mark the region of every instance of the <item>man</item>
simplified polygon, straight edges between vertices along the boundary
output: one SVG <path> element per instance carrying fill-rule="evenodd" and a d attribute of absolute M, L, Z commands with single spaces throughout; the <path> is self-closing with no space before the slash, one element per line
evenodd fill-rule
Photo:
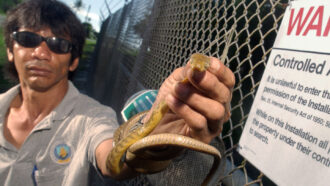
<path fill-rule="evenodd" d="M 9 63 L 12 65 L 13 75 L 18 78 L 19 84 L 0 96 L 0 185 L 89 185 L 90 168 L 95 168 L 97 173 L 118 179 L 133 176 L 134 172 L 126 165 L 122 174 L 114 176 L 106 168 L 106 159 L 112 148 L 113 134 L 118 125 L 114 111 L 110 108 L 103 106 L 92 99 L 79 93 L 68 79 L 68 75 L 77 68 L 82 51 L 84 41 L 83 28 L 80 22 L 67 6 L 55 0 L 33 0 L 24 2 L 8 12 L 4 29 Z M 182 134 L 208 143 L 221 132 L 223 123 L 229 119 L 229 103 L 231 99 L 231 90 L 234 85 L 234 74 L 218 60 L 211 57 L 211 65 L 207 72 L 197 73 L 190 70 L 188 66 L 176 69 L 165 81 L 162 85 L 156 100 L 156 104 L 161 100 L 165 99 L 171 110 L 152 133 L 162 133 L 166 132 Z M 186 76 L 189 80 L 189 84 L 180 83 Z M 144 122 L 148 120 L 151 112 L 144 118 Z"/>

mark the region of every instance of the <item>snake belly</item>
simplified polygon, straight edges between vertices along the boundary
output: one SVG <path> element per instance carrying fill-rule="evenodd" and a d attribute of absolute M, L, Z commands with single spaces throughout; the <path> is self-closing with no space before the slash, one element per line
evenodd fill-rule
<path fill-rule="evenodd" d="M 115 145 L 112 150 L 109 154 L 107 158 L 106 165 L 107 169 L 114 175 L 118 175 L 121 171 L 123 167 L 123 163 L 122 158 L 128 149 L 129 149 L 130 154 L 138 153 L 139 151 L 143 151 L 143 149 L 148 148 L 167 145 L 182 147 L 209 154 L 214 156 L 214 160 L 212 168 L 203 182 L 202 185 L 207 185 L 210 180 L 211 180 L 214 173 L 217 169 L 221 158 L 221 154 L 217 149 L 212 146 L 191 138 L 185 136 L 174 134 L 160 134 L 149 136 L 147 136 L 158 124 L 163 117 L 168 112 L 169 108 L 164 99 L 163 101 L 160 102 L 152 113 L 149 120 L 143 125 L 139 126 L 129 133 L 122 139 L 115 140 Z M 210 58 L 200 53 L 196 53 L 191 56 L 190 61 L 190 68 L 194 70 L 202 72 L 207 70 L 210 64 Z M 120 134 L 123 129 L 124 130 L 121 126 L 118 130 Z M 136 119 L 132 119 L 127 122 L 136 122 Z M 182 82 L 186 83 L 188 80 L 186 77 Z"/>

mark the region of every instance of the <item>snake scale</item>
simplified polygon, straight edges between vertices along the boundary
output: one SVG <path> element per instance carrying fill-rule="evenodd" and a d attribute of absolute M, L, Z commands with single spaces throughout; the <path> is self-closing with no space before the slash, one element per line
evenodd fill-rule
<path fill-rule="evenodd" d="M 157 125 L 164 116 L 169 110 L 169 108 L 164 99 L 157 106 L 152 113 L 149 120 L 144 124 L 137 127 L 133 130 L 128 131 L 126 135 L 123 135 L 127 125 L 132 125 L 132 123 L 136 123 L 140 115 L 134 117 L 123 125 L 116 131 L 114 139 L 114 147 L 107 157 L 106 164 L 107 169 L 114 175 L 118 175 L 121 171 L 123 167 L 123 163 L 122 159 L 126 152 L 126 162 L 135 158 L 135 154 L 138 154 L 147 148 L 154 147 L 174 146 L 181 148 L 186 148 L 212 155 L 214 159 L 212 167 L 207 176 L 201 185 L 207 185 L 212 178 L 219 165 L 221 155 L 219 151 L 212 146 L 188 137 L 176 134 L 166 134 L 148 135 Z M 200 53 L 194 53 L 190 59 L 190 66 L 193 70 L 202 72 L 207 70 L 210 64 L 210 58 Z M 170 160 L 163 163 L 153 165 L 151 162 L 145 163 L 141 163 L 150 167 L 146 169 L 155 169 L 150 172 L 156 172 L 161 170 L 168 165 Z M 137 168 L 136 171 L 141 172 L 149 172 L 145 170 Z M 185 78 L 182 82 L 186 83 L 189 81 Z M 154 162 L 153 158 L 145 158 L 150 160 Z M 172 157 L 167 157 L 167 159 L 174 158 Z M 170 152 L 166 150 L 163 152 Z M 123 139 L 122 136 L 126 136 Z M 173 155 L 174 153 L 167 155 Z"/>

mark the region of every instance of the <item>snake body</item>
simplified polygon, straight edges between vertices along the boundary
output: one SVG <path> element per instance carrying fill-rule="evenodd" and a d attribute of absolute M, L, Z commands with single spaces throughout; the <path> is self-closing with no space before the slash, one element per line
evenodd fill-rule
<path fill-rule="evenodd" d="M 169 108 L 164 99 L 157 106 L 152 113 L 149 120 L 144 124 L 139 126 L 133 130 L 128 132 L 127 131 L 125 126 L 136 123 L 140 115 L 134 117 L 122 126 L 116 131 L 114 139 L 115 145 L 107 158 L 106 164 L 107 168 L 113 175 L 117 175 L 121 172 L 123 165 L 122 157 L 126 152 L 126 161 L 133 161 L 139 153 L 146 151 L 145 149 L 156 147 L 171 146 L 182 148 L 187 148 L 214 156 L 214 160 L 213 165 L 205 180 L 203 181 L 202 185 L 207 185 L 214 173 L 218 168 L 221 157 L 220 152 L 214 147 L 194 139 L 185 136 L 174 134 L 160 134 L 148 136 L 152 130 L 153 130 L 168 111 Z M 145 168 L 136 168 L 135 170 L 139 172 L 156 172 L 165 168 L 170 161 L 169 159 L 174 157 L 169 157 L 165 158 L 165 162 L 163 161 L 158 162 L 157 158 L 151 156 L 144 159 L 151 161 L 147 163 L 142 163 Z M 195 53 L 190 57 L 190 67 L 194 70 L 202 72 L 207 70 L 210 64 L 210 59 L 203 54 Z M 181 82 L 188 82 L 187 77 Z M 124 135 L 123 134 L 125 130 L 128 134 Z M 164 151 L 171 152 L 166 150 Z"/>

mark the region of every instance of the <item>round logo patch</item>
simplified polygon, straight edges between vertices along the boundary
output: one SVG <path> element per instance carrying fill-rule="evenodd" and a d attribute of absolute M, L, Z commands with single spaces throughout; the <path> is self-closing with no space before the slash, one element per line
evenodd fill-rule
<path fill-rule="evenodd" d="M 71 161 L 72 151 L 69 145 L 65 144 L 59 144 L 55 146 L 53 153 L 53 157 L 56 162 L 62 164 L 67 163 Z"/>

